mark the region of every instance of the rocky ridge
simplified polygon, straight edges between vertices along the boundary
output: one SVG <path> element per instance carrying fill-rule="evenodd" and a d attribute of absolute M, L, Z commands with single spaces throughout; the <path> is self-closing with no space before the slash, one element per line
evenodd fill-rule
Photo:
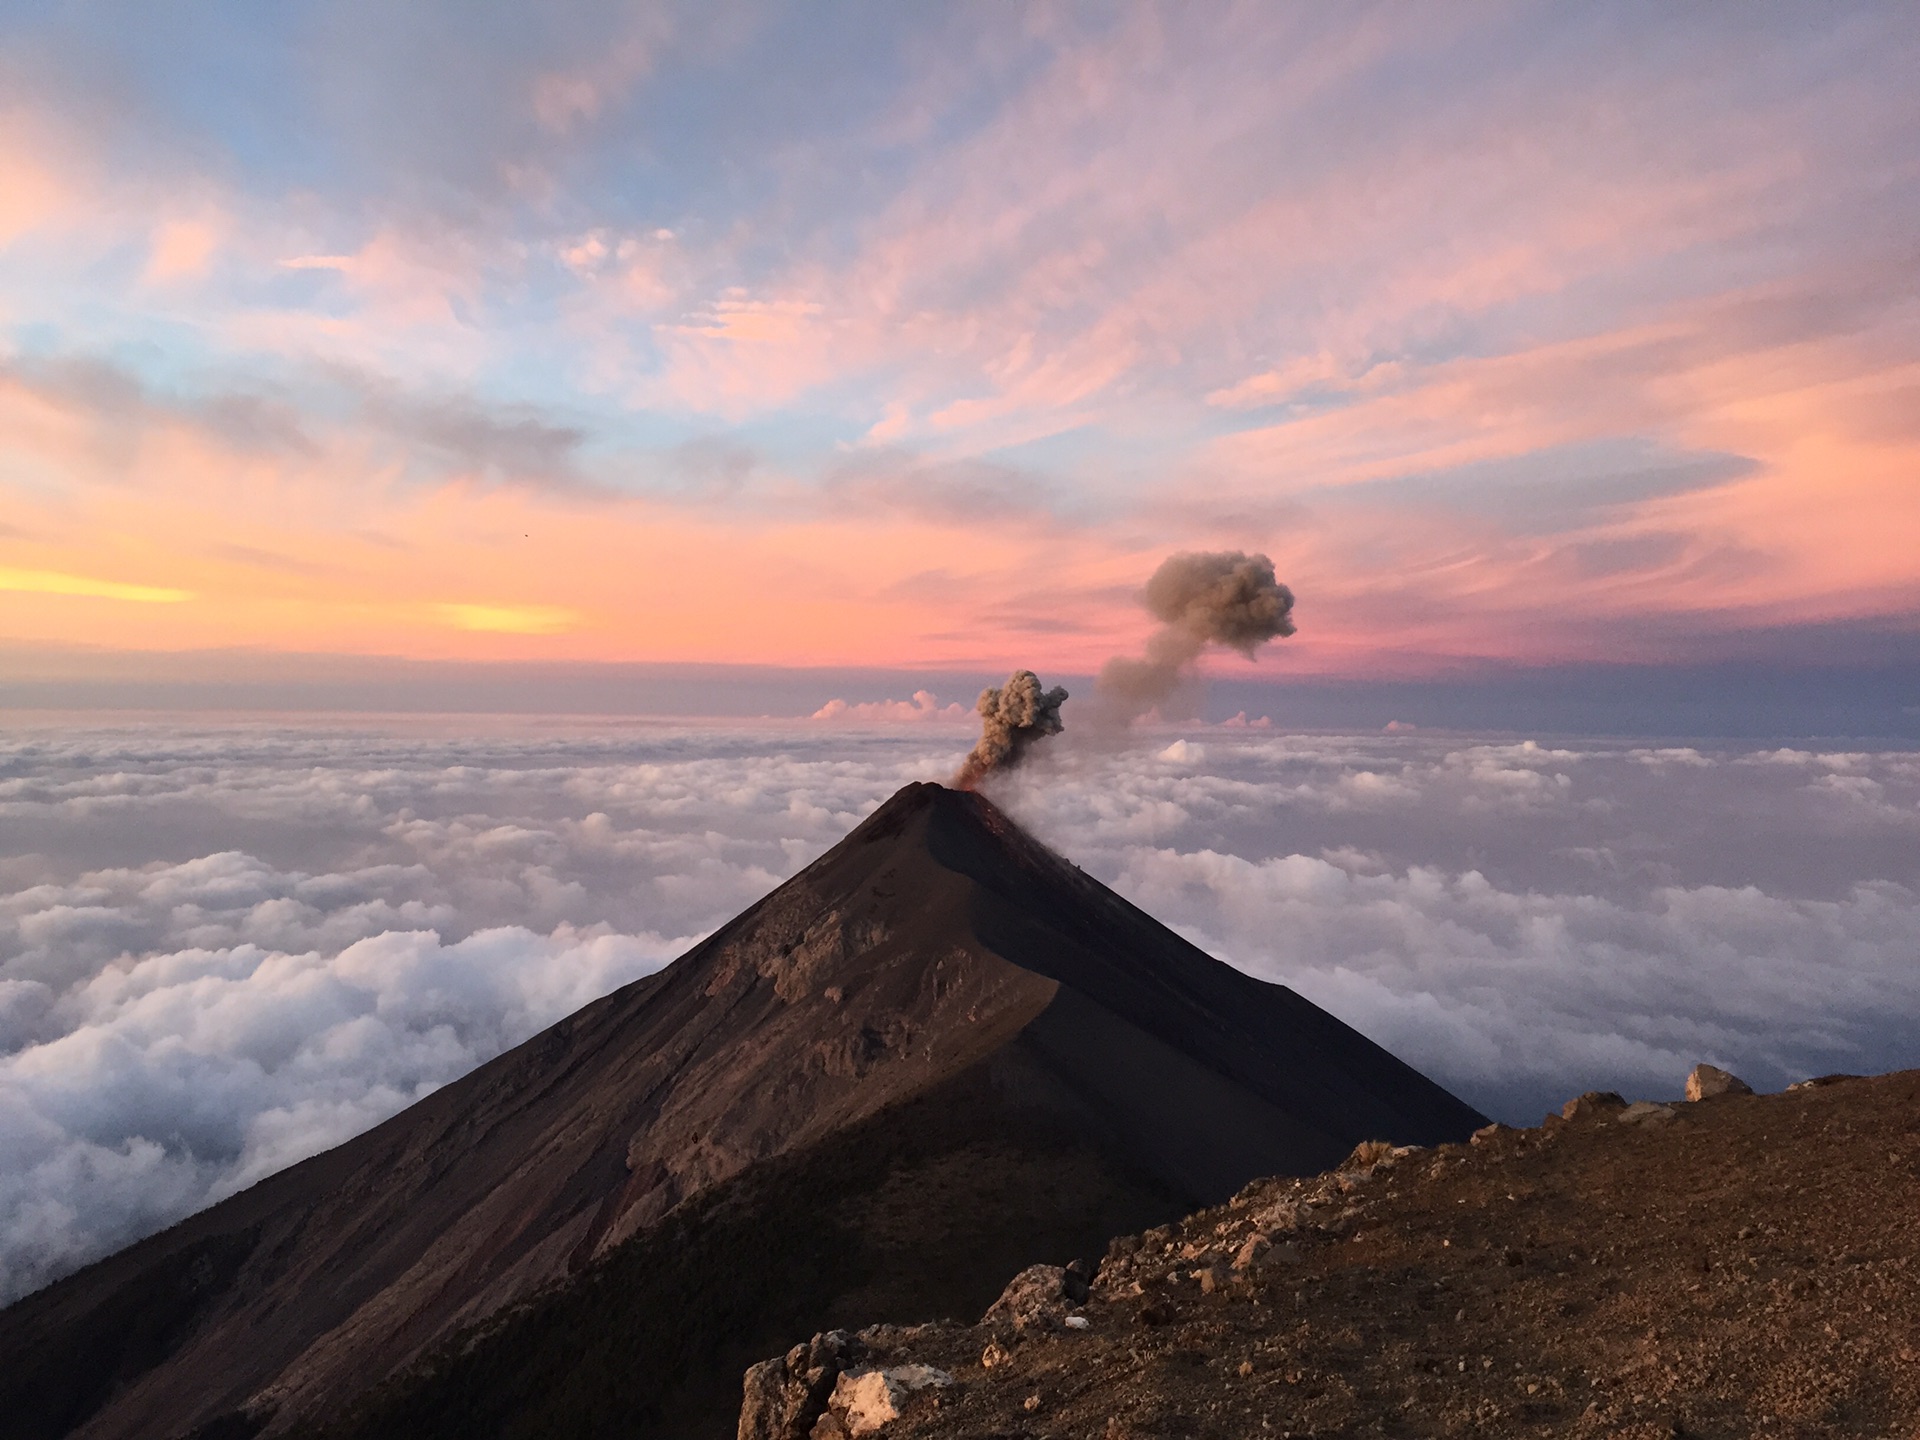
<path fill-rule="evenodd" d="M 1689 1102 L 1628 1102 L 1610 1092 L 1581 1095 L 1532 1130 L 1490 1124 L 1465 1143 L 1422 1148 L 1363 1143 L 1337 1168 L 1312 1178 L 1255 1180 L 1225 1204 L 1112 1243 L 1097 1266 L 1023 1270 L 979 1322 L 841 1332 L 831 1353 L 802 1347 L 749 1373 L 739 1440 L 885 1435 L 887 1440 L 1382 1435 L 1543 1435 L 1673 1437 L 1920 1436 L 1920 1072 L 1817 1080 L 1761 1097 L 1728 1073 L 1703 1065 L 1688 1081 Z M 811 1375 L 813 1387 L 784 1409 L 754 1404 L 755 1387 Z M 851 1406 L 855 1392 L 908 1372 L 940 1382 L 889 1388 L 885 1410 Z"/>

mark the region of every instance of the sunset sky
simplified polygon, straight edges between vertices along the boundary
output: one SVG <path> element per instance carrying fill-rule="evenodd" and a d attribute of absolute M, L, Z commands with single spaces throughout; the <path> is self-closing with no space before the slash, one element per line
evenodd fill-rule
<path fill-rule="evenodd" d="M 650 662 L 1084 673 L 1147 631 L 1136 588 L 1178 548 L 1264 549 L 1299 596 L 1299 635 L 1262 658 L 1259 674 L 1415 678 L 1464 663 L 1702 665 L 1777 651 L 1808 662 L 1910 642 L 1920 619 L 1920 11 L 1910 6 L 1001 6 L 337 3 L 0 6 L 0 657 L 239 650 L 456 661 Z"/>

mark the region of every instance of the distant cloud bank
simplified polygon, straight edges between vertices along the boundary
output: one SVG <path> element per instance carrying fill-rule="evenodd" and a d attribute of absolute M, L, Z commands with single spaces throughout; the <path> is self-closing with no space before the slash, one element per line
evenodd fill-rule
<path fill-rule="evenodd" d="M 851 703 L 841 698 L 830 699 L 809 717 L 816 721 L 863 721 L 908 722 L 939 720 L 962 721 L 972 714 L 971 709 L 957 702 L 942 704 L 938 696 L 927 690 L 916 690 L 908 701 L 890 700 Z"/>
<path fill-rule="evenodd" d="M 970 738 L 966 727 L 451 722 L 285 726 L 154 724 L 10 730 L 0 751 L 0 1044 L 0 1296 L 13 1296 L 365 1128 L 585 1002 L 657 967 L 820 853 L 900 783 L 949 774 Z M 1767 1087 L 1815 1073 L 1920 1065 L 1920 754 L 1791 746 L 1474 743 L 1443 735 L 1298 736 L 1216 725 L 1114 751 L 1061 741 L 998 797 L 1042 838 L 1216 955 L 1304 993 L 1483 1107 L 1520 1122 L 1586 1087 L 1670 1096 L 1693 1061 L 1712 1059 Z"/>

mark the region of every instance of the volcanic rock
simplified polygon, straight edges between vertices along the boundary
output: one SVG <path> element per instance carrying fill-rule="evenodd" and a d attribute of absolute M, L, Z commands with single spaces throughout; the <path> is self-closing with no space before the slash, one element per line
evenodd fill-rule
<path fill-rule="evenodd" d="M 1011 1280 L 993 1305 L 988 1308 L 981 1322 L 984 1326 L 1009 1329 L 1017 1333 L 1033 1329 L 1052 1329 L 1064 1319 L 1070 1306 L 1065 1268 L 1038 1263 L 1023 1270 Z"/>
<path fill-rule="evenodd" d="M 867 1353 L 862 1342 L 842 1329 L 815 1335 L 810 1341 L 795 1346 L 785 1355 L 754 1366 L 745 1375 L 743 1402 L 737 1428 L 737 1440 L 804 1440 L 828 1405 L 848 1367 Z"/>
<path fill-rule="evenodd" d="M 910 1398 L 922 1390 L 947 1388 L 953 1384 L 952 1376 L 937 1368 L 921 1364 L 909 1364 L 887 1369 L 864 1369 L 841 1372 L 829 1403 L 847 1434 L 856 1437 L 871 1434 L 901 1417 Z"/>
<path fill-rule="evenodd" d="M 1637 1101 L 1620 1111 L 1617 1118 L 1621 1124 L 1658 1124 L 1673 1120 L 1677 1112 L 1670 1106 L 1650 1101 Z"/>
<path fill-rule="evenodd" d="M 1627 1102 L 1615 1092 L 1590 1091 L 1567 1101 L 1561 1112 L 1562 1118 L 1569 1121 L 1593 1118 L 1605 1112 L 1617 1112 L 1625 1109 Z"/>
<path fill-rule="evenodd" d="M 1754 1093 L 1748 1084 L 1728 1071 L 1702 1062 L 1691 1071 L 1686 1080 L 1685 1095 L 1688 1101 L 1693 1102 L 1728 1094 L 1746 1095 Z"/>
<path fill-rule="evenodd" d="M 374 1129 L 0 1311 L 0 1410 L 16 1440 L 167 1440 L 193 1432 L 422 1440 L 485 1433 L 719 1435 L 734 1429 L 747 1364 L 834 1325 L 981 1313 L 1008 1273 L 1103 1250 L 1107 1239 L 1225 1198 L 1256 1175 L 1316 1173 L 1370 1138 L 1422 1145 L 1465 1138 L 1485 1118 L 1300 996 L 1215 961 L 1036 842 L 980 795 L 915 784 L 896 794 L 827 854 L 660 973 L 614 992 Z M 769 1436 L 815 1403 L 812 1355 L 804 1370 L 762 1375 Z"/>
<path fill-rule="evenodd" d="M 1093 1272 L 1084 1260 L 1076 1259 L 1064 1267 L 1061 1279 L 1062 1292 L 1069 1303 L 1075 1305 L 1083 1304 L 1089 1297 Z"/>
<path fill-rule="evenodd" d="M 1256 1181 L 1230 1202 L 1110 1245 L 1087 1310 L 1090 1326 L 1035 1335 L 997 1353 L 991 1370 L 976 1359 L 986 1327 L 926 1326 L 888 1362 L 938 1365 L 956 1378 L 938 1411 L 911 1410 L 887 1428 L 888 1440 L 1002 1440 L 1008 1436 L 1166 1437 L 1231 1440 L 1267 1435 L 1569 1437 L 1911 1436 L 1920 1409 L 1920 1124 L 1920 1070 L 1729 1099 L 1662 1124 L 1559 1126 L 1512 1132 L 1499 1147 L 1442 1147 L 1454 1163 L 1398 1165 L 1358 1193 L 1358 1235 L 1341 1243 L 1308 1220 L 1298 1234 L 1299 1256 L 1209 1291 L 1184 1281 L 1194 1255 L 1233 1245 L 1284 1195 L 1309 1215 L 1346 1198 L 1337 1175 Z M 1031 1424 L 1035 1395 L 1045 1398 L 1045 1428 Z"/>
<path fill-rule="evenodd" d="M 1265 1260 L 1273 1248 L 1268 1236 L 1256 1231 L 1247 1238 L 1235 1255 L 1231 1268 L 1238 1273 L 1259 1267 Z"/>

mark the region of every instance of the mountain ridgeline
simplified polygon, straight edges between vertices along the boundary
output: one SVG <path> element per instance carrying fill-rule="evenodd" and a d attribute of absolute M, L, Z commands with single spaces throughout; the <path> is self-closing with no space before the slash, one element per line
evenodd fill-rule
<path fill-rule="evenodd" d="M 1368 1138 L 1420 1145 L 1465 1138 L 1485 1117 L 1298 995 L 1217 962 L 1029 837 L 983 796 L 919 783 L 901 790 L 823 857 L 663 971 L 607 996 L 374 1129 L 0 1311 L 0 1410 L 19 1439 L 164 1440 L 290 1434 L 331 1440 L 618 1433 L 688 1437 L 731 1435 L 745 1366 L 829 1325 L 976 1315 L 1023 1264 L 1099 1255 L 1108 1239 L 1222 1200 L 1254 1176 L 1314 1174 Z"/>

